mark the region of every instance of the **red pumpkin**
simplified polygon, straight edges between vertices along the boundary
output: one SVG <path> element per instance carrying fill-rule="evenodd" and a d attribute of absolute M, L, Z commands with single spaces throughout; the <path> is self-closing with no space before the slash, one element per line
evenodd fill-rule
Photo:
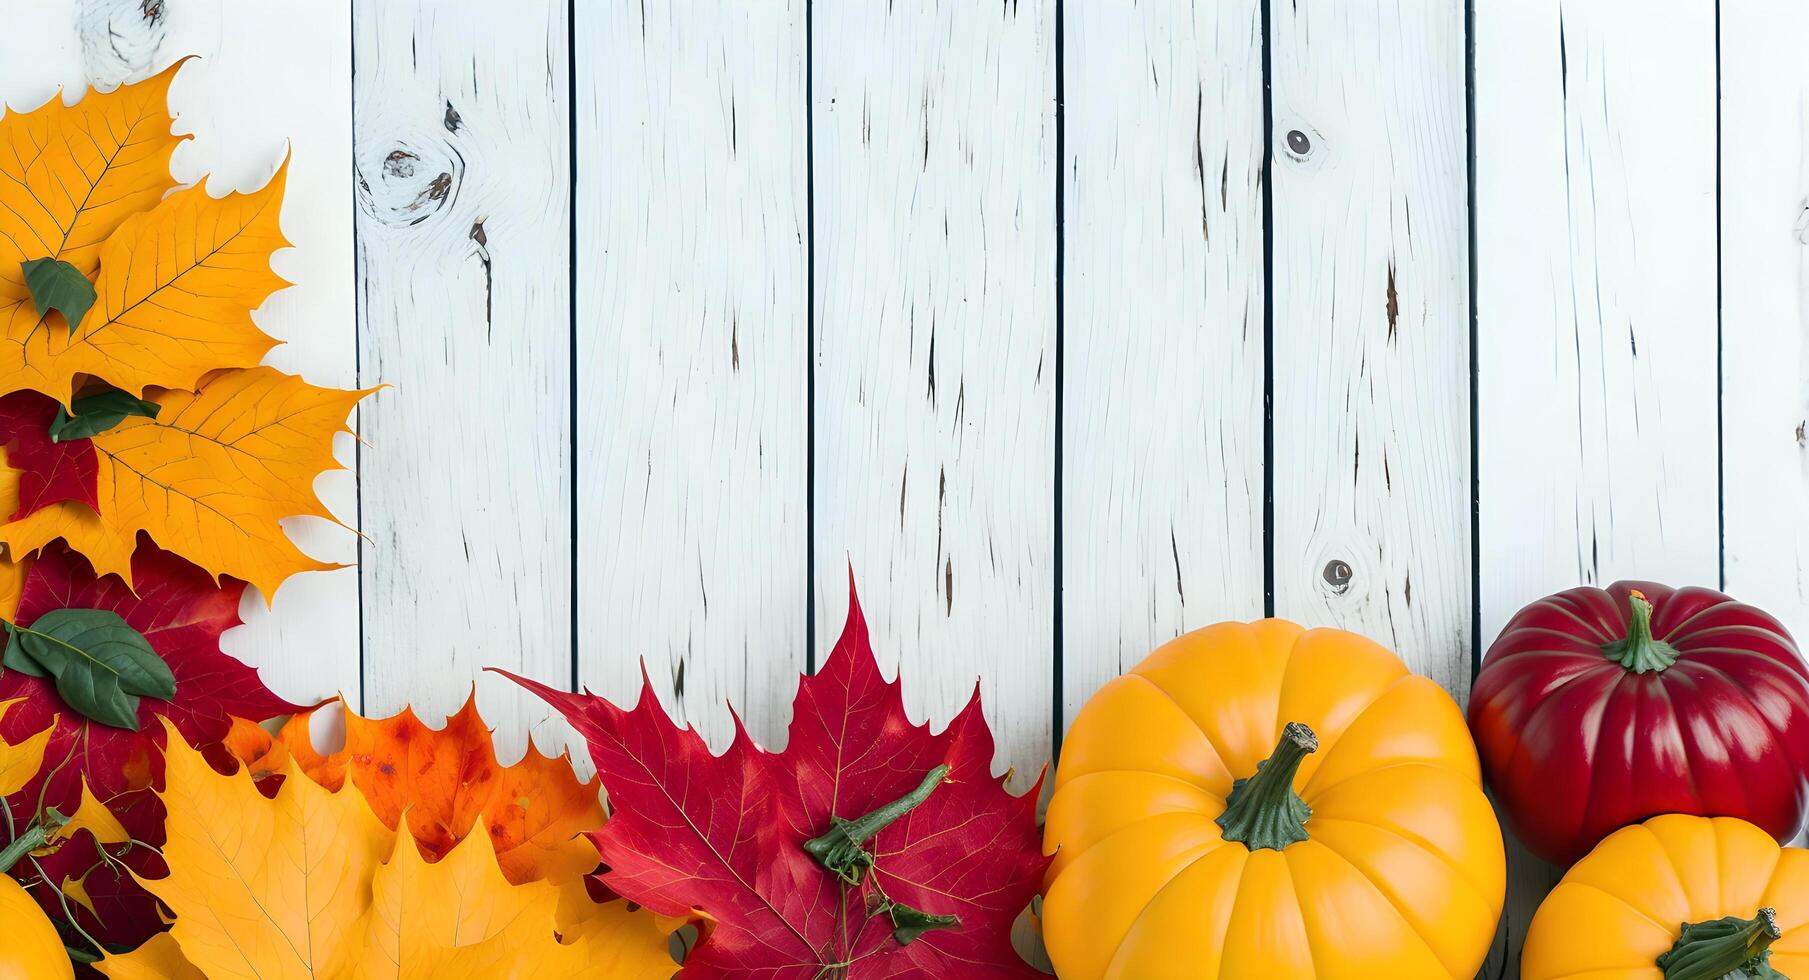
<path fill-rule="evenodd" d="M 1769 614 L 1712 590 L 1620 581 L 1607 589 L 1575 588 L 1535 602 L 1515 615 L 1489 650 L 1472 692 L 1468 716 L 1488 780 L 1511 829 L 1532 852 L 1556 864 L 1572 864 L 1615 829 L 1664 813 L 1740 817 L 1784 842 L 1800 829 L 1809 797 L 1809 674 L 1787 630 Z"/>

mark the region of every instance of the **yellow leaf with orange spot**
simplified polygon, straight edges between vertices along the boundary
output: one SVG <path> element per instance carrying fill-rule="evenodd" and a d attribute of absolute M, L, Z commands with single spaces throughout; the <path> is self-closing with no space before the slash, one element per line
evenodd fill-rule
<path fill-rule="evenodd" d="M 173 135 L 167 92 L 183 61 L 152 78 L 105 93 L 89 92 L 74 106 L 65 106 L 59 93 L 33 112 L 7 112 L 0 120 L 0 233 L 0 306 L 30 298 L 20 267 L 24 261 L 48 257 L 67 262 L 84 275 L 93 276 L 103 242 L 134 214 L 153 208 L 175 184 L 169 169 L 171 154 L 186 137 Z"/>
<path fill-rule="evenodd" d="M 98 515 L 80 504 L 66 502 L 0 526 L 0 538 L 14 555 L 31 554 L 59 536 L 88 558 L 99 574 L 116 573 L 130 583 L 130 556 L 141 530 L 159 545 L 216 575 L 229 575 L 259 587 L 268 602 L 289 574 L 340 567 L 307 557 L 288 537 L 279 522 L 295 515 L 334 519 L 313 488 L 315 477 L 340 465 L 332 453 L 333 436 L 344 430 L 353 405 L 368 392 L 320 388 L 269 367 L 220 371 L 206 379 L 199 393 L 172 389 L 152 396 L 162 409 L 156 418 L 132 417 L 91 440 L 98 455 Z"/>

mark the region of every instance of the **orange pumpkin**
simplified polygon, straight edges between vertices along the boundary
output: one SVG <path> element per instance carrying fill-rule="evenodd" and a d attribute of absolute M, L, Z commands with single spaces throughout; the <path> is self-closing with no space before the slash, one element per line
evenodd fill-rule
<path fill-rule="evenodd" d="M 1528 980 L 1615 978 L 1625 980 L 1713 980 L 1732 975 L 1754 980 L 1783 976 L 1809 978 L 1809 850 L 1781 847 L 1765 830 L 1738 818 L 1669 814 L 1615 831 L 1570 869 L 1534 915 L 1523 949 L 1522 977 Z"/>
<path fill-rule="evenodd" d="M 73 980 L 73 967 L 57 931 L 30 894 L 10 877 L 0 873 L 0 937 L 0 980 Z"/>
<path fill-rule="evenodd" d="M 1506 888 L 1503 844 L 1463 715 L 1449 696 L 1379 645 L 1351 633 L 1267 621 L 1216 625 L 1179 637 L 1100 690 L 1082 709 L 1064 743 L 1047 820 L 1045 848 L 1054 855 L 1043 907 L 1044 935 L 1052 961 L 1063 980 L 1152 978 L 1472 977 L 1490 948 Z"/>

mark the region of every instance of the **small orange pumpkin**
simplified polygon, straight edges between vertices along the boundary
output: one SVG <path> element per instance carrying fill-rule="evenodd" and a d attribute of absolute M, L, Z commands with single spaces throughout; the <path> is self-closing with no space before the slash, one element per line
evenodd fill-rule
<path fill-rule="evenodd" d="M 1063 980 L 1180 977 L 1309 980 L 1316 977 L 1438 978 L 1474 976 L 1491 944 L 1506 888 L 1503 843 L 1463 715 L 1449 695 L 1380 646 L 1352 633 L 1269 620 L 1216 625 L 1179 637 L 1100 690 L 1082 709 L 1063 745 L 1044 843 L 1054 856 L 1043 907 L 1044 935 L 1052 961 Z"/>

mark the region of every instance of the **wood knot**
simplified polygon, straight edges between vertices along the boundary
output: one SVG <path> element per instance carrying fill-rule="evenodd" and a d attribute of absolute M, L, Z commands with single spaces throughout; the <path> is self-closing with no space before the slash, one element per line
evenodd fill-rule
<path fill-rule="evenodd" d="M 419 145 L 399 140 L 373 161 L 359 161 L 357 190 L 359 207 L 369 216 L 391 227 L 407 227 L 420 224 L 446 208 L 456 197 L 458 185 L 463 175 L 463 159 L 449 145 L 436 141 L 429 145 Z"/>
<path fill-rule="evenodd" d="M 164 0 L 81 0 L 77 9 L 76 26 L 84 63 L 84 71 L 90 83 L 99 86 L 110 86 L 146 78 L 159 68 L 160 53 L 167 35 L 167 12 Z"/>
<path fill-rule="evenodd" d="M 1327 562 L 1322 571 L 1322 577 L 1334 594 L 1341 595 L 1347 592 L 1354 573 L 1352 567 L 1343 560 L 1334 559 Z"/>
<path fill-rule="evenodd" d="M 1309 126 L 1302 125 L 1288 128 L 1281 140 L 1281 150 L 1286 156 L 1299 163 L 1307 163 L 1323 156 L 1324 138 Z"/>

